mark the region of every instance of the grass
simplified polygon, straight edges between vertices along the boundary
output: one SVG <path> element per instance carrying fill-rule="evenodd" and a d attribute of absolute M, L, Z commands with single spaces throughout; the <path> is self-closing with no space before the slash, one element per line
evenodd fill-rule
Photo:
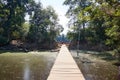
<path fill-rule="evenodd" d="M 116 58 L 109 52 L 101 52 L 97 54 L 92 54 L 92 55 L 100 58 L 104 60 L 109 61 L 116 60 Z"/>
<path fill-rule="evenodd" d="M 108 51 L 100 52 L 94 51 L 80 50 L 79 53 L 82 53 L 89 54 L 94 57 L 107 61 L 113 63 L 111 64 L 116 64 L 120 63 L 116 58 L 117 57 L 113 56 L 114 52 L 112 51 Z"/>
<path fill-rule="evenodd" d="M 80 50 L 81 53 L 90 54 L 93 56 L 98 57 L 96 58 L 100 58 L 104 60 L 109 61 L 116 60 L 116 59 L 113 55 L 113 51 L 108 51 L 102 52 L 92 51 L 88 51 Z"/>
<path fill-rule="evenodd" d="M 28 53 L 23 51 L 19 51 L 7 50 L 0 50 L 0 54 L 9 53 Z"/>

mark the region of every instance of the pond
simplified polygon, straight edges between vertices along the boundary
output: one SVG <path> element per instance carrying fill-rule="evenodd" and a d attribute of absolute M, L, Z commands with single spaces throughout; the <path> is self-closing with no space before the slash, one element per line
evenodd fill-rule
<path fill-rule="evenodd" d="M 39 52 L 35 51 L 37 52 L 30 52 L 26 53 L 18 52 L 19 53 L 15 52 L 8 52 L 0 54 L 0 80 L 46 80 L 49 74 L 51 68 L 53 64 L 58 53 L 56 52 Z"/>
<path fill-rule="evenodd" d="M 79 53 L 79 57 L 77 57 L 77 52 L 74 50 L 75 51 L 71 50 L 72 56 L 73 56 L 75 60 L 78 65 L 78 66 L 81 70 L 86 80 L 116 80 L 120 80 L 120 79 L 118 79 L 118 67 L 112 64 L 111 62 L 103 60 L 91 55 L 92 54 Z"/>

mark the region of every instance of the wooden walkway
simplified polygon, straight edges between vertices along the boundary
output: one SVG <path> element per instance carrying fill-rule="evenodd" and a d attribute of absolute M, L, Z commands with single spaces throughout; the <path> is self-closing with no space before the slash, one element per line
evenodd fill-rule
<path fill-rule="evenodd" d="M 67 45 L 62 45 L 62 46 L 56 60 L 52 68 L 47 80 L 85 80 L 85 79 L 82 73 L 78 67 L 72 56 L 66 46 Z"/>

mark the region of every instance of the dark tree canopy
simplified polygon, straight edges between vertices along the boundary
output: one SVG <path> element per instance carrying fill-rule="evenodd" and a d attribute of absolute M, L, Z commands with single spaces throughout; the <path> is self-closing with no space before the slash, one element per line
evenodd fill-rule
<path fill-rule="evenodd" d="M 55 42 L 55 39 L 58 34 L 63 30 L 62 26 L 58 23 L 58 17 L 53 8 L 50 5 L 49 7 L 45 9 L 43 8 L 41 2 L 37 3 L 33 0 L 0 0 L 0 45 L 8 44 L 9 43 L 13 40 L 18 40 L 30 42 L 37 43 L 37 44 L 42 45 L 44 43 L 48 45 L 49 47 L 51 44 L 51 43 Z M 26 23 L 25 18 L 26 14 L 28 17 L 28 15 L 30 16 L 27 22 Z"/>
<path fill-rule="evenodd" d="M 102 45 L 106 46 L 111 49 L 117 51 L 115 52 L 119 53 L 118 55 L 120 55 L 120 24 L 120 0 L 65 0 L 64 4 L 69 6 L 69 10 L 68 10 L 67 14 L 72 20 L 70 21 L 71 27 L 72 30 L 68 32 L 68 37 L 74 41 L 80 41 L 84 40 L 86 44 L 90 45 L 91 44 L 98 45 Z M 80 39 L 78 39 L 79 37 L 80 35 Z"/>

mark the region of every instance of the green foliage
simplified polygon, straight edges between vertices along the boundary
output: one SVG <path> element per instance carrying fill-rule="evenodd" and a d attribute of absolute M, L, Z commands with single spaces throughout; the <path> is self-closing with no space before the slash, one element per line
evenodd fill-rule
<path fill-rule="evenodd" d="M 1 34 L 0 35 L 6 37 L 9 41 L 9 42 L 13 39 L 20 39 L 22 35 L 21 32 L 22 34 L 22 25 L 25 21 L 24 19 L 27 7 L 26 9 L 26 5 L 30 4 L 29 2 L 32 0 L 0 0 L 0 28 L 4 29 L 3 30 Z"/>
<path fill-rule="evenodd" d="M 52 45 L 55 41 L 56 36 L 63 30 L 62 26 L 58 23 L 58 17 L 54 10 L 51 6 L 47 7 L 46 9 L 42 8 L 41 3 L 37 3 L 33 0 L 0 0 L 0 41 L 1 41 L 0 45 L 7 43 L 5 42 L 10 42 L 10 41 L 19 39 L 19 40 L 32 42 L 35 43 L 39 43 L 40 47 L 43 43 L 47 44 Z M 30 17 L 28 22 L 25 21 L 25 16 L 27 15 L 31 16 Z"/>
<path fill-rule="evenodd" d="M 58 19 L 56 14 L 52 7 L 49 7 L 45 9 L 42 9 L 41 6 L 39 6 L 37 5 L 41 5 L 39 4 L 34 5 L 37 6 L 36 9 L 33 11 L 35 12 L 33 16 L 32 17 L 31 22 L 30 20 L 31 23 L 29 35 L 29 39 L 33 42 L 36 41 L 34 42 L 39 43 L 46 42 L 47 39 L 47 42 L 50 38 L 50 42 L 52 38 L 52 42 L 54 40 L 57 35 L 58 34 L 56 33 L 60 31 L 56 30 L 58 26 L 58 21 L 57 23 L 58 20 L 56 19 Z"/>
<path fill-rule="evenodd" d="M 8 43 L 8 39 L 6 37 L 0 36 L 0 46 L 2 46 Z"/>
<path fill-rule="evenodd" d="M 78 37 L 78 34 L 77 36 L 71 33 L 79 34 L 78 33 L 78 29 L 80 27 L 80 37 L 84 36 L 87 43 L 95 44 L 99 44 L 106 45 L 112 49 L 113 49 L 117 50 L 117 54 L 120 54 L 119 50 L 120 44 L 120 13 L 120 1 L 118 0 L 79 0 L 65 0 L 64 4 L 67 5 L 69 5 L 69 9 L 67 13 L 69 15 L 73 17 L 73 21 L 75 21 L 79 24 L 76 26 L 76 25 L 73 27 L 78 27 L 75 31 L 75 28 L 72 33 L 70 31 L 68 35 L 72 39 Z M 81 28 L 80 25 L 82 24 L 83 26 L 83 28 Z M 73 24 L 72 27 L 74 24 L 73 22 Z M 77 17 L 74 17 L 75 16 Z"/>

